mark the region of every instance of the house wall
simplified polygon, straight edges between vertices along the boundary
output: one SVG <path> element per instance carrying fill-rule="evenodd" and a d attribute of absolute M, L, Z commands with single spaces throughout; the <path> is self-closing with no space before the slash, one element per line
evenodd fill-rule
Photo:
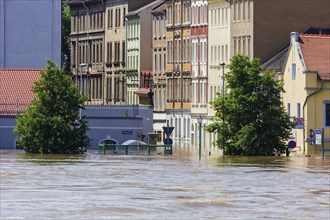
<path fill-rule="evenodd" d="M 215 100 L 218 96 L 217 94 L 222 92 L 223 80 L 222 76 L 224 71 L 226 73 L 229 69 L 225 66 L 224 70 L 222 66 L 218 65 L 221 63 L 229 64 L 230 52 L 230 5 L 227 1 L 223 0 L 216 0 L 212 1 L 209 1 L 208 20 L 208 25 L 209 29 L 208 34 L 208 91 L 207 114 L 207 124 L 212 124 L 211 118 L 215 115 L 215 111 L 211 105 L 210 102 Z M 205 139 L 210 146 L 216 139 L 216 133 L 207 133 Z"/>
<path fill-rule="evenodd" d="M 191 94 L 191 47 L 187 47 L 187 45 L 191 44 L 191 31 L 190 27 L 191 17 L 191 6 L 190 8 L 191 1 L 183 0 L 184 1 L 176 0 L 174 1 L 166 0 L 167 24 L 166 29 L 167 51 L 166 85 L 166 97 L 167 97 L 165 110 L 166 112 L 166 119 L 169 123 L 169 125 L 175 127 L 176 132 L 172 133 L 173 140 L 179 144 L 183 143 L 190 142 L 190 122 Z"/>
<path fill-rule="evenodd" d="M 324 102 L 330 102 L 330 81 L 325 81 L 321 82 L 318 78 L 316 72 L 307 72 L 305 74 L 307 83 L 308 82 L 314 82 L 313 85 L 310 83 L 306 88 L 309 94 L 316 92 L 316 89 L 323 89 L 308 98 L 306 103 L 305 112 L 304 110 L 306 123 L 305 130 L 305 137 L 307 140 L 304 145 L 305 154 L 321 154 L 321 145 L 311 145 L 309 138 L 309 130 L 312 129 L 316 132 L 316 129 L 320 129 L 324 128 L 324 140 L 325 138 L 324 147 L 328 151 L 325 153 L 329 154 L 330 146 L 330 127 L 325 127 L 325 107 Z"/>
<path fill-rule="evenodd" d="M 247 0 L 243 1 L 235 0 L 231 0 L 230 17 L 230 25 L 231 39 L 230 48 L 231 46 L 230 53 L 230 58 L 236 54 L 243 54 L 248 56 L 251 58 L 255 57 L 254 50 L 254 45 L 257 42 L 253 40 L 255 35 L 254 30 L 257 21 L 255 17 L 256 10 L 254 6 L 255 2 L 254 0 Z"/>
<path fill-rule="evenodd" d="M 291 139 L 297 141 L 297 147 L 292 151 L 296 151 L 299 154 L 321 154 L 321 145 L 311 145 L 311 141 L 309 137 L 309 130 L 311 129 L 315 130 L 324 128 L 325 149 L 330 149 L 330 127 L 325 127 L 325 102 L 330 102 L 330 81 L 321 81 L 316 72 L 307 72 L 303 59 L 303 54 L 299 54 L 301 50 L 296 38 L 298 33 L 292 33 L 290 42 L 291 42 L 285 64 L 284 73 L 281 77 L 284 83 L 284 87 L 285 93 L 282 94 L 283 104 L 291 118 L 301 118 L 303 121 L 303 127 L 293 129 Z M 294 64 L 296 64 L 296 70 L 295 79 L 293 79 L 294 73 L 293 75 Z"/>
<path fill-rule="evenodd" d="M 254 24 L 253 28 L 254 33 L 252 37 L 254 42 L 254 57 L 259 57 L 263 61 L 270 57 L 281 49 L 287 45 L 287 36 L 289 36 L 292 31 L 302 33 L 312 26 L 317 27 L 329 27 L 330 13 L 329 0 L 323 0 L 312 1 L 308 0 L 289 0 L 285 1 L 271 0 L 263 1 L 265 0 L 253 0 L 253 16 Z"/>
<path fill-rule="evenodd" d="M 302 33 L 312 26 L 317 27 L 329 27 L 330 13 L 329 1 L 325 0 L 309 1 L 311 0 L 289 0 L 285 1 L 271 0 L 231 0 L 231 56 L 239 53 L 247 55 L 251 58 L 256 57 L 261 58 L 261 62 L 264 62 L 287 45 L 287 36 L 289 36 L 290 32 L 295 31 Z"/>
<path fill-rule="evenodd" d="M 138 90 L 139 84 L 140 62 L 140 22 L 139 17 L 128 17 L 127 26 L 126 25 L 127 31 L 127 39 L 127 65 L 126 67 L 128 71 L 132 70 L 134 72 L 126 74 L 127 76 L 127 92 L 126 103 L 129 104 L 138 104 L 138 97 L 134 92 Z"/>
<path fill-rule="evenodd" d="M 305 68 L 302 63 L 298 53 L 297 48 L 299 48 L 299 43 L 294 41 L 293 36 L 291 36 L 291 41 L 292 43 L 289 50 L 283 76 L 284 86 L 285 93 L 283 93 L 283 103 L 286 110 L 290 117 L 303 118 L 303 107 L 306 97 L 308 94 L 305 88 L 306 82 L 309 82 L 310 80 L 306 81 L 306 77 Z M 298 147 L 296 150 L 303 154 L 304 141 L 303 128 L 298 129 L 293 129 L 292 134 L 293 132 L 292 139 L 294 139 L 294 136 Z M 296 66 L 296 76 L 293 80 L 293 64 L 297 65 Z M 307 118 L 304 118 L 304 126 L 306 126 Z M 311 81 L 315 82 L 316 78 Z M 298 105 L 300 107 L 298 110 Z"/>
<path fill-rule="evenodd" d="M 107 1 L 105 9 L 105 46 L 104 44 L 105 52 L 105 80 L 104 87 L 106 104 L 124 105 L 126 100 L 126 79 L 125 75 L 126 55 L 126 25 L 125 16 L 128 10 L 127 0 L 123 0 L 119 1 Z"/>
<path fill-rule="evenodd" d="M 158 134 L 158 141 L 163 142 L 164 133 L 162 127 L 166 125 L 166 115 L 165 111 L 166 95 L 166 74 L 165 76 L 166 68 L 166 14 L 165 10 L 159 11 L 152 12 L 152 17 L 153 23 L 152 28 L 153 44 L 152 51 L 153 55 L 152 62 L 153 81 L 154 103 L 154 122 L 153 124 L 154 132 Z"/>
<path fill-rule="evenodd" d="M 145 10 L 144 10 L 139 14 L 140 18 L 140 34 L 139 38 L 140 42 L 140 70 L 145 71 L 151 71 L 152 69 L 152 22 L 151 11 L 155 5 L 152 5 Z"/>
<path fill-rule="evenodd" d="M 83 115 L 87 115 L 88 124 L 90 129 L 86 134 L 92 139 L 90 149 L 97 149 L 100 140 L 108 138 L 110 135 L 112 139 L 117 140 L 119 144 L 120 144 L 129 139 L 136 139 L 141 140 L 141 136 L 142 134 L 146 135 L 143 141 L 147 142 L 147 134 L 149 133 L 153 133 L 153 124 L 152 126 L 153 116 L 152 109 L 148 107 L 130 106 L 87 106 L 85 111 L 82 112 Z M 0 149 L 15 149 L 15 138 L 18 136 L 12 132 L 16 125 L 16 121 L 15 116 L 0 116 L 1 123 L 0 126 Z"/>
<path fill-rule="evenodd" d="M 1 0 L 0 3 L 0 68 L 33 68 L 38 69 L 45 68 L 46 62 L 49 58 L 60 66 L 61 64 L 61 1 L 55 0 L 35 0 L 23 1 Z"/>

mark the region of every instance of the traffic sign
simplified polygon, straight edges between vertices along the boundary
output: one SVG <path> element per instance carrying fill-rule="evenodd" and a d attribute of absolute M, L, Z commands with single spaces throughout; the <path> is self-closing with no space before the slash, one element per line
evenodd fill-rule
<path fill-rule="evenodd" d="M 166 145 L 172 145 L 173 144 L 173 140 L 170 138 L 166 139 L 164 139 L 163 143 Z"/>
<path fill-rule="evenodd" d="M 288 147 L 291 148 L 295 148 L 296 146 L 296 142 L 292 140 L 288 142 Z"/>
<path fill-rule="evenodd" d="M 315 144 L 317 145 L 321 145 L 322 143 L 322 130 L 320 129 L 316 129 L 315 134 Z"/>
<path fill-rule="evenodd" d="M 174 129 L 174 127 L 163 127 L 163 130 L 168 137 L 170 136 Z"/>

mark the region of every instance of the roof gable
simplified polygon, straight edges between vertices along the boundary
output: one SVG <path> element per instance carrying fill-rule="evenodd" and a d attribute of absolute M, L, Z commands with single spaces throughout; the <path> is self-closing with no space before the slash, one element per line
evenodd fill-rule
<path fill-rule="evenodd" d="M 32 91 L 33 82 L 39 80 L 41 76 L 41 70 L 36 70 L 14 69 L 0 69 L 0 115 L 13 115 L 24 112 L 26 109 L 32 102 L 35 97 L 35 95 Z"/>
<path fill-rule="evenodd" d="M 314 71 L 318 72 L 319 77 L 323 80 L 330 80 L 330 35 L 309 35 L 299 34 L 299 43 L 307 69 L 307 71 Z"/>

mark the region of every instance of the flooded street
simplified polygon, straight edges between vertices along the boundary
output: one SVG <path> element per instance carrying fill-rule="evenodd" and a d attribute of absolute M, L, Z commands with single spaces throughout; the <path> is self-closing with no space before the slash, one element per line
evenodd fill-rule
<path fill-rule="evenodd" d="M 1 155 L 0 167 L 1 175 L 0 219 L 76 219 L 80 220 L 99 219 L 214 219 L 330 219 L 330 157 L 323 159 L 319 157 L 221 157 L 215 148 L 210 156 L 205 154 L 199 161 L 197 148 L 173 147 L 173 156 L 155 155 L 99 155 L 97 151 L 89 151 L 86 155 L 71 156 L 26 155 L 21 151 L 0 151 Z"/>

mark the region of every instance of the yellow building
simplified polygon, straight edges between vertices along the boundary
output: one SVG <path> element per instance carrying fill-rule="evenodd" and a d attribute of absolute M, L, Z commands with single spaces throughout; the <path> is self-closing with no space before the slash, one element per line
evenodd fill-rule
<path fill-rule="evenodd" d="M 284 84 L 283 102 L 289 115 L 290 115 L 295 123 L 295 129 L 293 129 L 291 139 L 297 141 L 297 146 L 294 150 L 299 154 L 309 155 L 321 153 L 322 144 L 319 139 L 320 135 L 316 135 L 316 130 L 323 130 L 323 145 L 326 150 L 330 150 L 330 59 L 330 35 L 314 35 L 300 34 L 293 32 L 290 39 L 290 45 L 282 74 L 280 77 Z M 311 130 L 315 136 L 310 137 Z"/>

